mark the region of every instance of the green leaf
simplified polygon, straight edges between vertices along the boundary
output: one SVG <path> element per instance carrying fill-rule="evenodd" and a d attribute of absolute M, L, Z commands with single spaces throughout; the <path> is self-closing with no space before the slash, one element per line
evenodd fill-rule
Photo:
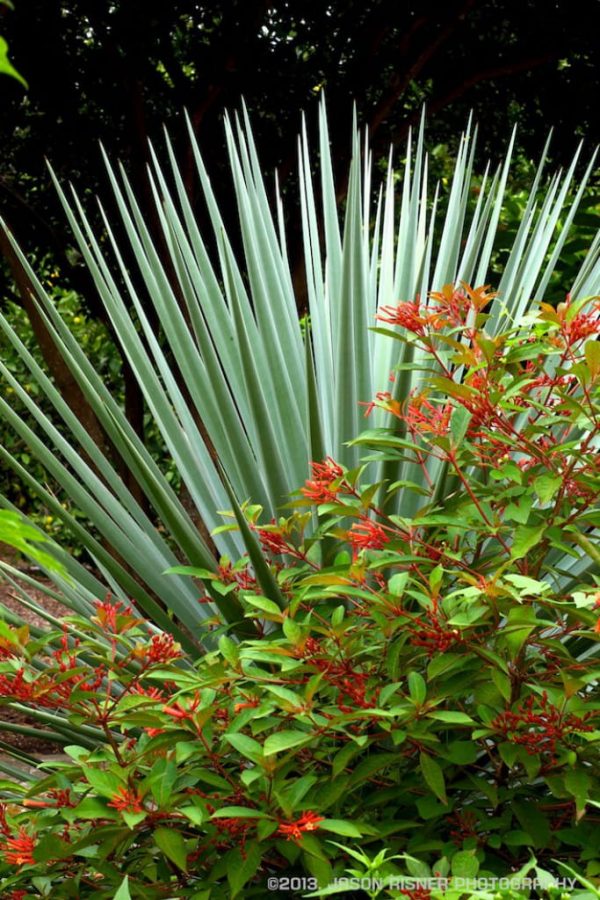
<path fill-rule="evenodd" d="M 522 646 L 534 629 L 542 623 L 538 620 L 534 609 L 530 606 L 514 606 L 508 611 L 507 622 L 501 632 L 501 638 L 506 643 L 513 658 L 520 652 Z"/>
<path fill-rule="evenodd" d="M 450 430 L 455 447 L 460 447 L 467 432 L 472 415 L 464 406 L 457 406 L 453 411 L 450 420 Z"/>
<path fill-rule="evenodd" d="M 347 820 L 335 819 L 325 819 L 319 823 L 319 828 L 343 836 L 354 838 L 360 838 L 363 833 L 357 825 Z"/>
<path fill-rule="evenodd" d="M 335 777 L 346 769 L 353 758 L 355 756 L 361 752 L 361 748 L 357 744 L 350 740 L 342 749 L 337 752 L 333 760 L 332 767 L 332 775 Z"/>
<path fill-rule="evenodd" d="M 353 785 L 358 784 L 366 780 L 377 771 L 391 766 L 398 765 L 399 757 L 397 753 L 391 753 L 373 753 L 360 761 L 352 773 L 351 782 Z"/>
<path fill-rule="evenodd" d="M 551 586 L 547 582 L 541 581 L 516 573 L 509 573 L 504 576 L 505 580 L 512 584 L 526 596 L 538 596 L 550 590 Z"/>
<path fill-rule="evenodd" d="M 516 559 L 520 559 L 527 555 L 529 551 L 539 543 L 546 528 L 546 524 L 544 523 L 534 526 L 529 526 L 521 525 L 516 529 L 514 538 L 511 549 L 511 558 Z"/>
<path fill-rule="evenodd" d="M 222 635 L 218 645 L 220 652 L 229 664 L 235 667 L 239 664 L 239 653 L 237 644 L 230 638 L 226 635 Z"/>
<path fill-rule="evenodd" d="M 175 782 L 178 776 L 178 769 L 174 762 L 163 758 L 158 760 L 153 766 L 147 780 L 150 785 L 151 792 L 159 808 L 162 808 L 168 805 Z"/>
<path fill-rule="evenodd" d="M 464 659 L 460 654 L 454 653 L 441 653 L 432 658 L 427 668 L 427 677 L 431 680 L 446 672 L 456 668 L 461 667 L 464 663 Z"/>
<path fill-rule="evenodd" d="M 476 744 L 471 741 L 454 741 L 448 745 L 445 755 L 451 762 L 460 765 L 467 765 L 474 762 L 477 758 L 478 754 L 478 749 Z"/>
<path fill-rule="evenodd" d="M 210 818 L 243 818 L 266 819 L 270 818 L 267 814 L 258 810 L 247 807 L 237 806 L 227 806 L 215 811 Z"/>
<path fill-rule="evenodd" d="M 282 613 L 280 607 L 274 602 L 267 598 L 254 595 L 246 594 L 244 598 L 245 603 L 262 611 L 273 617 L 278 621 L 282 621 Z"/>
<path fill-rule="evenodd" d="M 52 859 L 60 859 L 63 854 L 65 845 L 58 836 L 52 833 L 46 833 L 39 841 L 36 845 L 33 851 L 33 857 L 36 862 L 47 862 Z"/>
<path fill-rule="evenodd" d="M 419 757 L 421 772 L 426 783 L 441 802 L 447 805 L 447 799 L 444 775 L 441 766 L 429 755 L 421 751 Z"/>
<path fill-rule="evenodd" d="M 550 824 L 547 819 L 534 803 L 513 800 L 511 803 L 511 808 L 523 830 L 531 836 L 534 847 L 541 848 L 548 846 L 550 842 L 551 836 Z"/>
<path fill-rule="evenodd" d="M 224 737 L 239 753 L 248 758 L 255 761 L 263 756 L 263 747 L 255 740 L 246 735 L 234 733 L 235 734 L 226 734 Z"/>
<path fill-rule="evenodd" d="M 164 853 L 166 857 L 180 869 L 185 872 L 187 871 L 187 853 L 184 840 L 181 834 L 176 830 L 162 827 L 156 829 L 153 834 L 154 840 L 159 849 Z"/>
<path fill-rule="evenodd" d="M 441 710 L 427 713 L 427 717 L 443 722 L 451 724 L 466 724 L 468 725 L 475 724 L 474 720 L 467 714 L 459 711 L 450 711 Z"/>
<path fill-rule="evenodd" d="M 519 754 L 519 749 L 517 745 L 507 742 L 498 743 L 498 752 L 502 760 L 509 769 L 510 769 L 514 766 Z"/>
<path fill-rule="evenodd" d="M 534 499 L 530 496 L 526 495 L 517 502 L 508 504 L 505 510 L 504 514 L 505 520 L 514 521 L 523 525 L 527 523 L 532 505 Z"/>
<path fill-rule="evenodd" d="M 451 863 L 451 872 L 453 877 L 468 879 L 475 878 L 479 870 L 479 862 L 475 854 L 476 850 L 459 850 L 452 856 Z"/>
<path fill-rule="evenodd" d="M 129 877 L 125 876 L 119 887 L 114 895 L 113 900 L 131 900 L 131 896 L 129 890 Z"/>
<path fill-rule="evenodd" d="M 301 640 L 303 635 L 303 631 L 300 625 L 293 619 L 288 616 L 286 616 L 283 621 L 282 625 L 282 629 L 285 636 L 292 644 L 297 645 Z"/>
<path fill-rule="evenodd" d="M 105 797 L 110 798 L 114 797 L 120 788 L 125 786 L 125 781 L 113 773 L 107 770 L 93 769 L 83 765 L 82 770 L 89 784 L 100 794 Z"/>
<path fill-rule="evenodd" d="M 147 812 L 135 812 L 124 810 L 121 813 L 122 818 L 127 825 L 129 829 L 133 831 L 147 816 Z"/>
<path fill-rule="evenodd" d="M 263 853 L 261 846 L 255 841 L 250 841 L 245 844 L 243 853 L 238 849 L 236 849 L 238 859 L 232 862 L 227 869 L 227 877 L 231 891 L 231 898 L 237 897 L 248 882 L 256 873 L 260 865 Z"/>
<path fill-rule="evenodd" d="M 584 350 L 585 356 L 592 378 L 595 379 L 600 373 L 600 342 L 597 340 L 589 340 L 585 342 Z"/>
<path fill-rule="evenodd" d="M 186 817 L 189 821 L 198 826 L 203 824 L 209 818 L 207 810 L 200 806 L 179 806 L 179 812 Z"/>
<path fill-rule="evenodd" d="M 0 74 L 8 75 L 18 80 L 27 89 L 28 85 L 26 81 L 14 67 L 11 63 L 8 57 L 8 44 L 4 38 L 0 37 Z"/>
<path fill-rule="evenodd" d="M 448 813 L 448 807 L 440 802 L 437 798 L 430 794 L 429 794 L 416 800 L 416 804 L 419 814 L 422 819 L 426 820 L 447 815 Z"/>
<path fill-rule="evenodd" d="M 600 898 L 600 889 L 591 881 L 586 878 L 581 874 L 565 863 L 557 859 L 551 860 L 562 870 L 572 877 L 576 879 L 576 883 L 580 884 L 588 890 L 593 897 Z"/>
<path fill-rule="evenodd" d="M 581 769 L 570 769 L 565 776 L 564 782 L 566 790 L 575 798 L 576 804 L 576 818 L 580 819 L 585 812 L 585 807 L 589 796 L 591 785 L 589 775 Z"/>
<path fill-rule="evenodd" d="M 553 497 L 561 486 L 562 480 L 561 476 L 554 476 L 545 474 L 536 477 L 534 480 L 533 485 L 536 492 L 542 503 L 548 503 Z"/>
<path fill-rule="evenodd" d="M 281 752 L 283 752 L 299 745 L 304 744 L 312 739 L 313 735 L 298 731 L 278 731 L 265 739 L 263 751 L 265 756 L 269 756 Z"/>
<path fill-rule="evenodd" d="M 67 809 L 62 812 L 65 817 L 72 818 L 76 815 L 79 819 L 90 819 L 107 818 L 118 819 L 118 814 L 116 810 L 109 807 L 98 798 L 90 797 L 86 797 L 75 807 L 73 811 Z"/>
<path fill-rule="evenodd" d="M 493 669 L 491 672 L 491 678 L 504 700 L 509 701 L 512 693 L 512 685 L 509 677 L 497 669 Z"/>
<path fill-rule="evenodd" d="M 422 676 L 417 672 L 410 672 L 408 675 L 408 684 L 410 697 L 417 706 L 421 706 L 426 699 L 427 691 L 426 683 Z"/>

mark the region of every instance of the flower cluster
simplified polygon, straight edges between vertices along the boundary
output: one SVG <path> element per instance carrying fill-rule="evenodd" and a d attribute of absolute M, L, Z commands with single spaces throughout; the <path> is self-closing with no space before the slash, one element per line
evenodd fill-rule
<path fill-rule="evenodd" d="M 137 789 L 123 786 L 119 788 L 108 804 L 108 806 L 120 811 L 126 811 L 132 813 L 140 813 L 144 811 L 143 800 Z"/>
<path fill-rule="evenodd" d="M 222 560 L 217 568 L 217 575 L 220 582 L 226 585 L 233 585 L 242 590 L 253 590 L 256 586 L 256 579 L 248 564 L 244 564 L 240 566 L 235 566 L 228 560 Z"/>
<path fill-rule="evenodd" d="M 331 457 L 327 457 L 323 462 L 311 462 L 312 479 L 305 482 L 305 486 L 301 490 L 301 494 L 307 499 L 317 503 L 327 503 L 335 501 L 339 493 L 349 492 L 351 488 L 343 478 L 344 472 L 341 466 L 334 461 Z"/>
<path fill-rule="evenodd" d="M 5 835 L 0 842 L 0 853 L 6 862 L 12 866 L 32 866 L 35 862 L 33 852 L 35 849 L 36 842 L 35 838 L 28 834 L 24 826 L 21 826 L 17 835 L 12 837 Z"/>
<path fill-rule="evenodd" d="M 280 822 L 278 828 L 278 833 L 286 837 L 286 840 L 291 840 L 296 841 L 302 838 L 303 833 L 315 831 L 319 828 L 319 825 L 325 818 L 311 811 L 307 811 L 300 816 L 296 821 L 290 822 Z"/>
<path fill-rule="evenodd" d="M 464 283 L 459 289 L 448 283 L 440 292 L 432 292 L 429 297 L 432 302 L 425 306 L 421 303 L 421 299 L 418 295 L 414 301 L 405 301 L 396 306 L 382 306 L 375 318 L 387 324 L 398 326 L 419 337 L 426 337 L 431 330 L 439 330 L 444 327 L 461 328 L 471 324 L 469 320 L 481 312 L 484 307 L 498 295 L 489 291 L 488 286 L 473 288 Z"/>
<path fill-rule="evenodd" d="M 582 717 L 574 714 L 566 714 L 549 701 L 547 692 L 544 692 L 539 700 L 532 694 L 518 705 L 515 711 L 505 710 L 492 721 L 491 727 L 501 732 L 511 741 L 524 747 L 529 755 L 546 754 L 555 762 L 559 743 L 563 744 L 574 734 L 593 731 L 595 726 L 588 721 L 595 714 L 591 711 Z"/>
<path fill-rule="evenodd" d="M 369 709 L 376 706 L 378 689 L 376 689 L 371 699 L 367 698 L 367 686 L 370 673 L 358 670 L 350 659 L 334 660 L 326 647 L 313 638 L 309 638 L 305 643 L 303 648 L 297 651 L 297 655 L 301 656 L 310 666 L 314 666 L 321 675 L 324 681 L 335 689 L 337 693 L 337 705 L 339 710 L 344 713 L 351 713 L 357 709 Z"/>
<path fill-rule="evenodd" d="M 433 598 L 431 604 L 424 612 L 423 616 L 419 615 L 413 616 L 407 626 L 407 630 L 410 635 L 410 643 L 414 646 L 424 648 L 430 658 L 437 654 L 446 652 L 454 645 L 460 642 L 462 638 L 460 630 L 449 625 L 444 617 L 437 598 Z"/>
<path fill-rule="evenodd" d="M 110 593 L 103 602 L 95 601 L 96 615 L 91 617 L 91 621 L 97 624 L 104 630 L 113 634 L 119 634 L 127 632 L 137 625 L 143 624 L 143 620 L 136 616 L 131 605 L 126 605 L 121 601 L 113 602 Z"/>
<path fill-rule="evenodd" d="M 543 318 L 550 323 L 555 326 L 565 347 L 569 350 L 588 338 L 597 337 L 600 333 L 600 303 L 597 298 L 591 298 L 592 308 L 587 310 L 581 303 L 574 303 L 571 296 L 567 295 L 566 299 L 555 308 L 545 303 L 541 304 Z"/>
<path fill-rule="evenodd" d="M 363 516 L 360 521 L 353 524 L 348 533 L 348 540 L 352 546 L 354 554 L 361 550 L 381 550 L 388 543 L 390 539 L 384 528 L 379 524 Z"/>
<path fill-rule="evenodd" d="M 424 393 L 420 392 L 410 395 L 405 410 L 401 416 L 406 423 L 410 432 L 413 436 L 419 434 L 428 434 L 438 437 L 444 437 L 448 431 L 453 406 L 447 403 L 442 406 L 436 406 L 429 401 Z"/>
<path fill-rule="evenodd" d="M 429 327 L 433 326 L 433 318 L 424 311 L 421 306 L 420 297 L 419 296 L 413 301 L 406 301 L 396 306 L 382 306 L 376 316 L 376 319 L 386 324 L 400 327 L 420 336 L 424 336 Z"/>
<path fill-rule="evenodd" d="M 40 674 L 22 667 L 10 674 L 0 674 L 0 697 L 24 703 L 33 703 L 43 708 L 56 709 L 66 706 L 74 691 L 85 692 L 93 695 L 101 686 L 106 676 L 106 667 L 100 666 L 91 672 L 87 670 L 82 672 L 74 659 L 68 664 L 61 662 L 54 672 L 50 669 Z"/>
<path fill-rule="evenodd" d="M 181 657 L 182 653 L 181 646 L 175 642 L 173 636 L 168 634 L 161 634 L 159 635 L 153 635 L 149 644 L 139 649 L 139 655 L 147 659 L 150 664 L 154 664 L 167 663 Z"/>

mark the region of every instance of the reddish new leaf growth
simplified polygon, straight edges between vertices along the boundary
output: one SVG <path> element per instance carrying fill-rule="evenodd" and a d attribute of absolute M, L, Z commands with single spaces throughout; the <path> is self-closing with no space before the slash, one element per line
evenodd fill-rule
<path fill-rule="evenodd" d="M 113 602 L 109 593 L 104 602 L 95 601 L 96 615 L 91 617 L 91 621 L 99 625 L 105 630 L 113 634 L 118 634 L 125 633 L 138 624 L 142 624 L 143 620 L 136 618 L 135 614 L 131 606 L 125 606 L 121 601 Z"/>
<path fill-rule="evenodd" d="M 483 286 L 472 288 L 463 282 L 461 288 L 457 288 L 451 284 L 447 285 L 439 292 L 432 292 L 429 297 L 437 302 L 437 306 L 433 307 L 433 312 L 430 317 L 434 328 L 448 327 L 458 328 L 473 324 L 469 320 L 479 313 L 493 299 L 499 294 L 489 291 L 489 286 Z"/>
<path fill-rule="evenodd" d="M 0 660 L 14 658 L 19 655 L 19 647 L 7 638 L 0 638 Z"/>

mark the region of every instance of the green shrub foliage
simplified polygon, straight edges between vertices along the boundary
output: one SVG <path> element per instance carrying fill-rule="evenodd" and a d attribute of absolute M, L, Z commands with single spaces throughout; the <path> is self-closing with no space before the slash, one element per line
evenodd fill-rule
<path fill-rule="evenodd" d="M 223 557 L 217 570 L 187 569 L 199 586 L 198 603 L 210 603 L 214 594 L 234 595 L 255 635 L 239 640 L 215 617 L 201 633 L 207 655 L 193 662 L 169 634 L 155 631 L 124 603 L 99 599 L 92 620 L 74 616 L 59 630 L 36 639 L 23 628 L 2 628 L 0 690 L 4 703 L 25 705 L 51 728 L 59 710 L 68 715 L 70 734 L 59 724 L 68 759 L 43 765 L 36 778 L 4 781 L 0 823 L 2 896 L 181 898 L 264 897 L 272 878 L 295 879 L 294 897 L 349 892 L 336 878 L 369 876 L 374 884 L 362 897 L 566 896 L 552 879 L 573 876 L 573 897 L 598 897 L 600 830 L 598 658 L 600 588 L 589 564 L 580 577 L 556 566 L 566 556 L 598 563 L 598 460 L 600 363 L 597 300 L 545 305 L 524 323 L 489 338 L 484 330 L 490 290 L 447 287 L 422 304 L 417 300 L 379 311 L 380 322 L 395 339 L 412 342 L 424 360 L 422 385 L 403 404 L 384 392 L 372 401 L 391 411 L 396 427 L 365 432 L 357 441 L 378 459 L 402 459 L 406 477 L 394 483 L 365 484 L 369 464 L 350 471 L 330 458 L 314 462 L 312 475 L 279 520 L 263 522 L 260 507 L 248 505 L 232 526 L 253 535 L 252 554 L 235 562 Z M 433 461 L 454 479 L 454 488 L 439 507 L 435 480 L 413 477 Z M 416 493 L 416 513 L 410 518 L 385 512 L 397 491 Z M 520 886 L 480 891 L 463 886 L 468 879 L 521 879 Z"/>

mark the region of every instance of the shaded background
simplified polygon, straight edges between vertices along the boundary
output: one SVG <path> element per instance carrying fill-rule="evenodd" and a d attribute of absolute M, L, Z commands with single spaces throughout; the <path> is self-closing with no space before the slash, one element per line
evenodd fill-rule
<path fill-rule="evenodd" d="M 59 175 L 73 179 L 79 188 L 107 193 L 97 140 L 126 161 L 142 197 L 147 196 L 143 170 L 148 135 L 160 139 L 160 125 L 167 123 L 177 143 L 187 182 L 193 192 L 192 162 L 182 124 L 182 108 L 187 107 L 218 186 L 224 171 L 222 111 L 237 108 L 242 94 L 250 108 L 265 171 L 277 168 L 285 187 L 295 166 L 296 140 L 302 109 L 314 120 L 319 92 L 326 90 L 332 139 L 340 172 L 345 167 L 353 100 L 357 103 L 360 121 L 369 127 L 376 155 L 385 156 L 389 143 L 401 143 L 424 102 L 428 105 L 430 143 L 452 145 L 472 108 L 480 127 L 480 157 L 502 155 L 511 126 L 518 122 L 521 153 L 539 157 L 549 126 L 556 126 L 552 152 L 555 162 L 565 163 L 581 135 L 594 145 L 600 136 L 598 116 L 600 3 L 596 0 L 357 0 L 287 2 L 262 0 L 225 0 L 220 3 L 82 0 L 17 0 L 13 10 L 1 5 L 0 32 L 8 39 L 13 62 L 29 83 L 29 91 L 7 76 L 0 79 L 0 207 L 20 239 L 32 249 L 54 252 L 67 263 L 64 221 L 43 166 L 48 155 Z"/>

